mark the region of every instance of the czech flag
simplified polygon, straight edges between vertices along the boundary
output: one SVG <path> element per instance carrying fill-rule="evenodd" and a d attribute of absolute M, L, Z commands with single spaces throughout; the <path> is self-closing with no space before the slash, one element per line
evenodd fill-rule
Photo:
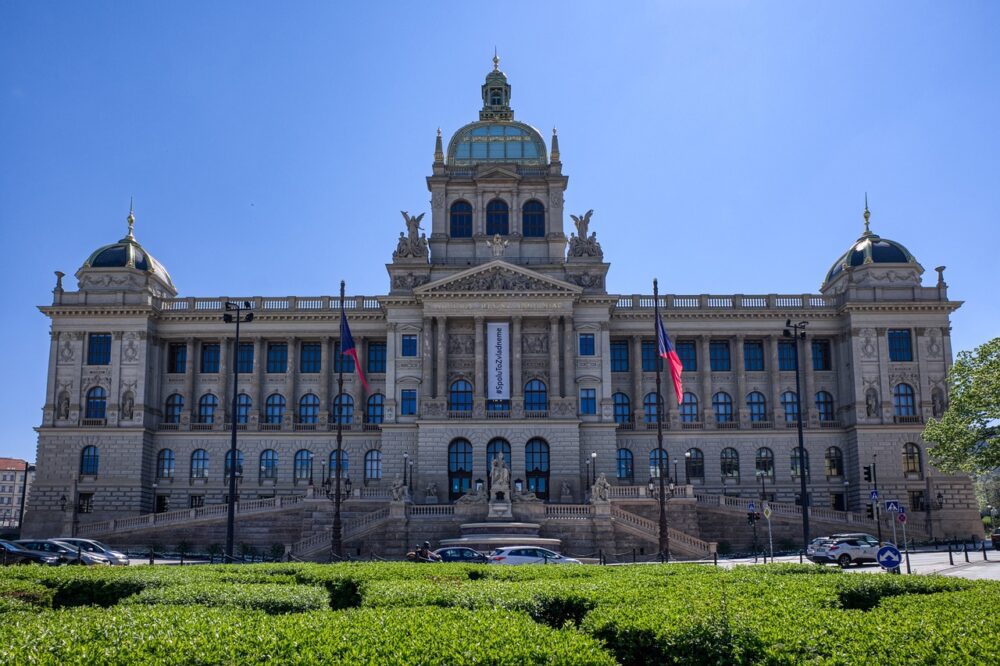
<path fill-rule="evenodd" d="M 347 356 L 353 359 L 356 371 L 366 393 L 370 392 L 369 388 L 363 375 L 355 345 L 349 327 L 345 312 L 342 306 L 341 311 L 340 334 L 340 352 L 342 356 Z"/>
<path fill-rule="evenodd" d="M 683 368 L 683 364 L 679 357 L 673 344 L 672 344 L 657 309 L 656 316 L 656 322 L 658 353 L 660 357 L 667 360 L 678 403 L 681 404 L 683 399 L 683 393 L 681 376 Z"/>

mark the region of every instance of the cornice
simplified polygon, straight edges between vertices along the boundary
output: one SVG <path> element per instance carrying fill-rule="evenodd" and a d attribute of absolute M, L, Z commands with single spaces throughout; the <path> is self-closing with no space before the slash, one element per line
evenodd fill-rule
<path fill-rule="evenodd" d="M 97 316 L 110 317 L 118 317 L 153 316 L 156 312 L 152 306 L 139 304 L 133 305 L 107 304 L 95 304 L 91 305 L 66 305 L 38 306 L 39 311 L 52 318 L 59 317 L 76 317 L 80 316 L 93 317 Z"/>

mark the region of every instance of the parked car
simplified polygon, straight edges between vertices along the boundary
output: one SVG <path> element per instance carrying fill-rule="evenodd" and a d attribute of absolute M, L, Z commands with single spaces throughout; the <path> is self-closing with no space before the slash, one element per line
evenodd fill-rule
<path fill-rule="evenodd" d="M 58 541 L 66 544 L 75 549 L 79 546 L 82 551 L 93 554 L 101 555 L 107 558 L 112 565 L 129 565 L 129 558 L 122 552 L 114 550 L 102 543 L 91 539 L 75 538 L 59 538 Z"/>
<path fill-rule="evenodd" d="M 84 551 L 55 540 L 19 540 L 14 543 L 28 549 L 44 552 L 59 558 L 62 563 L 71 564 L 96 565 L 98 564 L 110 565 L 109 559 L 101 555 Z"/>
<path fill-rule="evenodd" d="M 496 549 L 489 557 L 489 563 L 496 564 L 516 565 L 525 564 L 580 564 L 579 560 L 563 556 L 553 551 L 544 548 L 532 546 L 512 546 Z"/>
<path fill-rule="evenodd" d="M 830 540 L 832 537 L 819 537 L 812 540 L 807 546 L 806 552 L 806 556 L 811 559 L 812 555 L 815 553 L 817 548 L 822 544 Z"/>
<path fill-rule="evenodd" d="M 837 533 L 828 538 L 837 539 L 857 539 L 866 541 L 876 546 L 876 549 L 880 545 L 877 537 L 873 535 L 865 533 Z"/>
<path fill-rule="evenodd" d="M 818 563 L 835 563 L 844 568 L 853 563 L 876 562 L 879 544 L 863 538 L 846 538 L 838 537 L 819 544 L 810 559 Z"/>
<path fill-rule="evenodd" d="M 53 566 L 61 564 L 60 558 L 51 554 L 27 549 L 16 543 L 4 540 L 0 540 L 0 564 L 5 565 L 28 564 L 32 563 Z"/>
<path fill-rule="evenodd" d="M 487 555 L 468 547 L 449 547 L 439 549 L 433 552 L 443 561 L 448 562 L 479 563 L 487 563 L 488 559 Z"/>

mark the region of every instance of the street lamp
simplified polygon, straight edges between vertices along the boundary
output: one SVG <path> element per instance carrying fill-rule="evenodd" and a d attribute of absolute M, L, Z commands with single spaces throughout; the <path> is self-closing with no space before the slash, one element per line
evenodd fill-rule
<path fill-rule="evenodd" d="M 803 538 L 803 552 L 807 549 L 809 541 L 809 532 L 808 499 L 806 475 L 806 456 L 804 445 L 802 418 L 802 406 L 800 382 L 799 341 L 805 339 L 805 329 L 808 322 L 802 321 L 794 324 L 787 318 L 782 336 L 793 339 L 794 359 L 794 365 L 796 384 L 796 412 L 797 428 L 801 507 Z"/>
<path fill-rule="evenodd" d="M 765 483 L 766 471 L 764 470 L 758 470 L 756 473 L 760 480 L 761 488 L 761 493 L 760 498 L 762 502 L 766 501 Z"/>
<path fill-rule="evenodd" d="M 843 482 L 844 489 L 843 500 L 843 509 L 846 513 L 849 509 L 849 489 L 850 483 L 848 479 Z"/>
<path fill-rule="evenodd" d="M 690 450 L 685 452 L 685 484 L 690 486 L 690 463 L 692 455 Z"/>
<path fill-rule="evenodd" d="M 671 478 L 671 483 L 675 483 L 675 484 L 679 482 L 678 473 L 678 460 L 676 457 L 673 461 L 674 473 L 672 480 Z"/>
<path fill-rule="evenodd" d="M 591 453 L 591 471 L 593 476 L 592 485 L 596 483 L 596 474 L 597 476 L 596 467 L 596 461 L 597 455 L 596 451 Z"/>
<path fill-rule="evenodd" d="M 409 457 L 408 452 L 404 452 L 403 457 L 403 483 L 406 488 L 409 489 L 408 477 L 407 475 L 409 463 Z"/>
<path fill-rule="evenodd" d="M 343 371 L 344 363 L 340 361 L 338 375 L 338 390 L 335 402 L 336 440 L 337 467 L 334 488 L 334 514 L 331 538 L 331 556 L 343 560 L 341 508 L 341 483 L 343 456 L 343 421 L 342 417 L 343 405 Z M 340 286 L 340 306 L 342 329 L 346 327 L 346 315 L 344 309 L 344 302 L 345 282 L 341 279 Z M 350 479 L 347 479 L 348 491 L 350 493 Z M 344 342 L 342 338 L 339 345 L 343 349 Z"/>
<path fill-rule="evenodd" d="M 236 323 L 235 342 L 233 349 L 233 386 L 231 416 L 231 445 L 230 452 L 232 469 L 230 471 L 228 500 L 226 542 L 226 558 L 228 562 L 233 562 L 235 519 L 236 492 L 237 442 L 237 423 L 240 329 L 240 324 L 244 322 L 248 323 L 252 322 L 254 317 L 250 301 L 236 302 L 226 301 L 225 306 L 225 312 L 223 319 L 225 323 Z"/>

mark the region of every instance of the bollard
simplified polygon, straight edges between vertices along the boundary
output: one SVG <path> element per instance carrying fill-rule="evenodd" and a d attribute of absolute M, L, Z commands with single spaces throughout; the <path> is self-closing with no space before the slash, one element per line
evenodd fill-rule
<path fill-rule="evenodd" d="M 632 563 L 636 563 L 636 551 L 634 547 L 632 550 Z"/>
<path fill-rule="evenodd" d="M 963 551 L 966 563 L 970 562 L 967 545 L 963 540 Z"/>
<path fill-rule="evenodd" d="M 149 564 L 152 565 L 154 564 L 154 552 L 152 546 L 149 550 Z"/>
<path fill-rule="evenodd" d="M 906 568 L 907 574 L 912 574 L 909 553 L 908 548 L 905 552 L 905 556 Z"/>
<path fill-rule="evenodd" d="M 988 561 L 986 547 L 986 543 L 985 538 L 981 543 L 981 547 L 983 559 L 984 561 Z"/>
<path fill-rule="evenodd" d="M 954 566 L 953 553 L 950 541 L 947 545 L 948 547 L 948 552 L 949 562 L 950 566 Z"/>
<path fill-rule="evenodd" d="M 799 563 L 802 564 L 803 564 L 803 551 L 800 550 L 799 553 Z"/>
<path fill-rule="evenodd" d="M 713 552 L 713 562 L 715 567 L 717 568 L 718 566 L 718 554 L 717 552 Z"/>

